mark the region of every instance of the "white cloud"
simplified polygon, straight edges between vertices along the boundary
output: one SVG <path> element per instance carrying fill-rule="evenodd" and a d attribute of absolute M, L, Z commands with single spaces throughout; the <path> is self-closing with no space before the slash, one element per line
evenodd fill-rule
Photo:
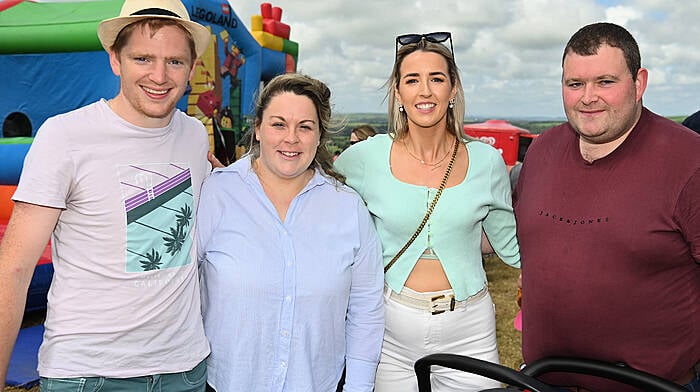
<path fill-rule="evenodd" d="M 622 6 L 617 6 L 606 9 L 606 19 L 608 22 L 615 23 L 620 25 L 625 26 L 631 21 L 643 19 L 643 13 L 639 9 L 630 7 Z"/>
<path fill-rule="evenodd" d="M 645 97 L 645 104 L 662 115 L 683 115 L 692 113 L 700 108 L 700 51 L 696 42 L 700 34 L 700 2 L 660 0 L 621 0 L 608 7 L 593 0 L 571 0 L 567 2 L 547 0 L 424 0 L 409 2 L 394 0 L 356 1 L 349 0 L 281 0 L 271 3 L 283 9 L 283 21 L 291 26 L 291 39 L 298 42 L 300 47 L 299 70 L 326 82 L 333 90 L 335 110 L 339 112 L 382 112 L 386 110 L 384 84 L 392 68 L 396 35 L 411 32 L 452 31 L 455 54 L 462 76 L 470 116 L 562 116 L 560 83 L 562 51 L 570 36 L 583 25 L 598 21 L 610 21 L 624 25 L 637 38 L 642 55 L 642 65 L 650 70 L 650 82 Z M 248 27 L 252 15 L 260 13 L 259 5 L 249 2 L 234 2 L 231 6 Z"/>

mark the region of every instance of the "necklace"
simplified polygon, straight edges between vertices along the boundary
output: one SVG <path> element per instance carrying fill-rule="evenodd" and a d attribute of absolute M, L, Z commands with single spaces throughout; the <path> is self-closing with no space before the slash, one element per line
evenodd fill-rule
<path fill-rule="evenodd" d="M 440 167 L 440 166 L 446 159 L 450 154 L 452 151 L 448 149 L 447 154 L 435 162 L 429 163 L 417 156 L 412 153 L 408 147 L 407 143 L 406 142 L 403 138 L 402 142 L 406 151 L 409 155 L 412 158 L 416 160 L 422 164 L 428 166 L 432 166 L 431 170 L 435 170 Z"/>

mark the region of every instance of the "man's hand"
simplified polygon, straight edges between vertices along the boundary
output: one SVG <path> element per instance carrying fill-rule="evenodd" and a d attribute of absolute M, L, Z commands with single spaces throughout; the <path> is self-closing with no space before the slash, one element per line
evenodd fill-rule
<path fill-rule="evenodd" d="M 207 158 L 208 160 L 211 164 L 213 169 L 216 168 L 221 168 L 225 167 L 215 156 L 210 150 L 207 155 Z"/>

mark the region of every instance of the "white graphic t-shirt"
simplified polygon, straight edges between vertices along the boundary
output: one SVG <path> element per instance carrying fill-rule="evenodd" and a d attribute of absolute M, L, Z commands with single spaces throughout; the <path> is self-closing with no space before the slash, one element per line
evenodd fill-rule
<path fill-rule="evenodd" d="M 39 354 L 39 374 L 44 377 L 75 377 L 98 376 L 123 378 L 190 370 L 208 355 L 209 349 L 202 327 L 197 268 L 193 238 L 195 227 L 194 218 L 201 185 L 210 168 L 206 160 L 209 140 L 201 122 L 177 110 L 168 127 L 154 129 L 137 127 L 119 118 L 103 100 L 74 111 L 51 118 L 40 128 L 27 156 L 14 200 L 63 209 L 52 237 L 52 259 L 55 271 L 50 290 L 44 338 Z"/>

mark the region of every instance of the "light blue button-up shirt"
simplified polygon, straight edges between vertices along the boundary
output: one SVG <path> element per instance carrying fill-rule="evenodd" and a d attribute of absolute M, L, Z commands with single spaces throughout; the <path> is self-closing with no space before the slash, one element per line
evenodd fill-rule
<path fill-rule="evenodd" d="M 334 391 L 346 364 L 347 368 L 345 391 L 372 391 L 383 338 L 384 320 L 382 295 L 383 281 L 381 247 L 369 214 L 361 199 L 353 190 L 318 172 L 292 202 L 283 223 L 263 190 L 249 158 L 245 157 L 226 168 L 216 170 L 206 181 L 202 189 L 197 219 L 198 255 L 201 264 L 204 323 L 212 352 L 208 360 L 208 381 L 218 392 L 241 391 Z"/>

